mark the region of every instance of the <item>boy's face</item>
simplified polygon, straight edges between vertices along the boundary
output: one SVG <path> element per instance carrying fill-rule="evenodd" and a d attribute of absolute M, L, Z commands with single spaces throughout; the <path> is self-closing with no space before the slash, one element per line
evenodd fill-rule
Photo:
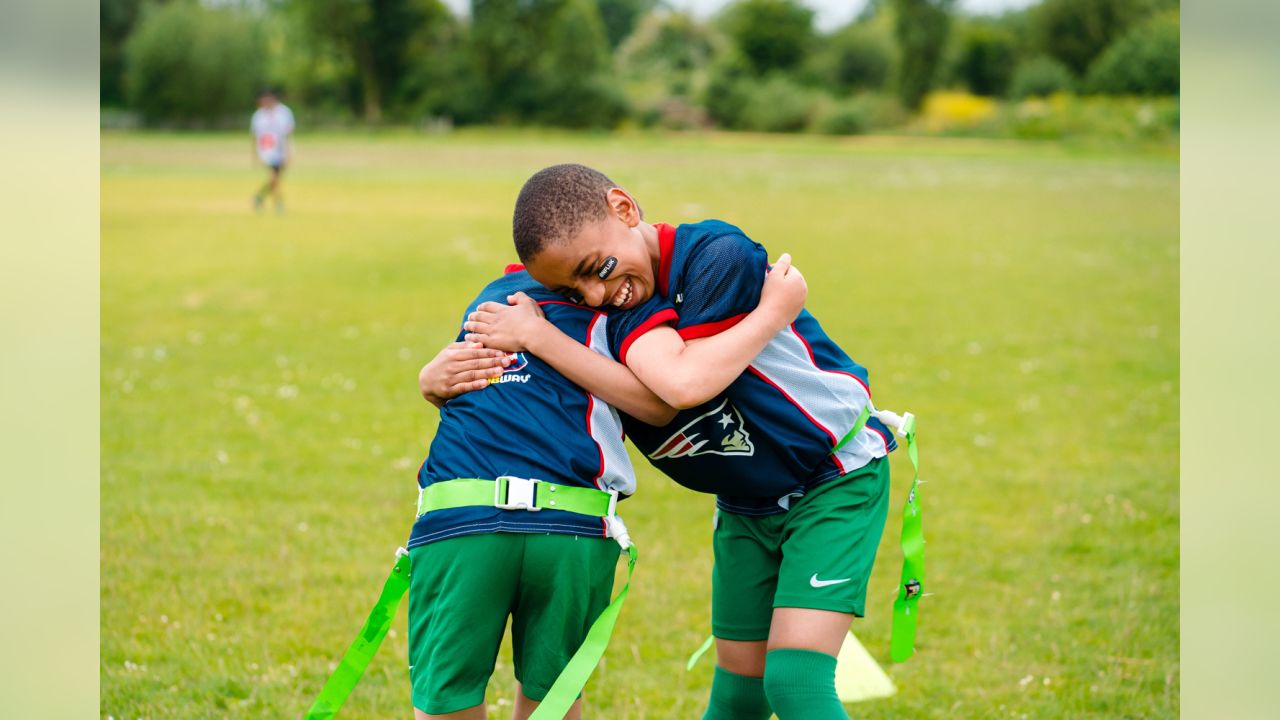
<path fill-rule="evenodd" d="M 527 270 L 534 279 L 550 289 L 566 296 L 581 304 L 609 309 L 631 309 L 646 301 L 655 294 L 654 259 L 638 227 L 640 220 L 638 207 L 625 192 L 616 189 L 609 192 L 609 211 L 606 219 L 586 224 L 577 234 L 566 241 L 549 245 L 527 263 Z"/>

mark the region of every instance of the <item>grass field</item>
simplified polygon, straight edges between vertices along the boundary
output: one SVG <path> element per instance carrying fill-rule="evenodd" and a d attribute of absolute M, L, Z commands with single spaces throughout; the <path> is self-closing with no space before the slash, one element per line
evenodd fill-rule
<path fill-rule="evenodd" d="M 303 136 L 287 183 L 288 213 L 255 215 L 248 200 L 260 180 L 246 136 L 104 135 L 102 143 L 102 361 L 101 714 L 118 719 L 299 717 L 358 628 L 411 522 L 415 473 L 433 433 L 436 413 L 416 395 L 416 370 L 453 336 L 464 304 L 511 258 L 510 206 L 523 179 L 544 165 L 570 160 L 597 165 L 635 193 L 651 220 L 729 219 L 777 253 L 789 250 L 810 283 L 810 308 L 855 359 L 870 367 L 878 404 L 920 417 L 929 577 L 916 658 L 887 668 L 900 690 L 897 698 L 849 707 L 854 717 L 1175 718 L 1178 712 L 1178 164 L 1176 147 L 1130 151 L 955 140 L 710 137 L 677 138 L 461 133 L 448 136 Z M 642 554 L 633 590 L 604 664 L 588 687 L 590 716 L 614 720 L 699 718 L 710 685 L 712 662 L 686 673 L 683 660 L 709 631 L 710 499 L 678 488 L 636 458 L 642 489 L 626 513 Z M 403 607 L 395 629 L 342 715 L 346 718 L 410 717 Z M 901 561 L 896 539 L 910 464 L 896 452 L 894 500 L 859 637 L 887 665 L 890 605 Z M 488 694 L 492 717 L 508 716 L 512 684 L 506 649 Z"/>

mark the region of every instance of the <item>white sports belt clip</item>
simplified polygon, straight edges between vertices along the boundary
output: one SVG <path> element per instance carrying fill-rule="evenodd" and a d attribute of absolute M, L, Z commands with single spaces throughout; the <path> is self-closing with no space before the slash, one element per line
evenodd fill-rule
<path fill-rule="evenodd" d="M 528 479 L 509 476 L 501 476 L 496 479 L 494 491 L 494 506 L 501 509 L 514 510 L 522 509 L 531 512 L 539 512 L 542 508 L 535 506 L 536 485 L 543 481 L 535 479 Z"/>

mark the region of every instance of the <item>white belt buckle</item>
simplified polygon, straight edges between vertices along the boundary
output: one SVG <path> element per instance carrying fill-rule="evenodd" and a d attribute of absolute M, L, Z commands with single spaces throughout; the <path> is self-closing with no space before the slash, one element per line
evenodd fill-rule
<path fill-rule="evenodd" d="M 500 476 L 495 482 L 494 506 L 501 509 L 512 510 L 525 510 L 531 512 L 536 512 L 542 509 L 535 506 L 535 499 L 536 485 L 541 481 L 534 479 L 528 479 L 509 476 Z M 502 498 L 503 481 L 506 481 L 506 496 Z"/>

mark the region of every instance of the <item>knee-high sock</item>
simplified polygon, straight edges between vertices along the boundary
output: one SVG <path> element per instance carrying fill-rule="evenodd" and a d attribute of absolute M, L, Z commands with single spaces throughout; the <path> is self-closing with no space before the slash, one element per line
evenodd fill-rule
<path fill-rule="evenodd" d="M 773 715 L 765 693 L 763 679 L 735 674 L 716 666 L 710 701 L 702 720 L 767 720 Z"/>
<path fill-rule="evenodd" d="M 835 690 L 835 678 L 836 658 L 825 653 L 799 649 L 778 649 L 767 653 L 764 686 L 768 700 L 780 720 L 849 720 Z"/>

